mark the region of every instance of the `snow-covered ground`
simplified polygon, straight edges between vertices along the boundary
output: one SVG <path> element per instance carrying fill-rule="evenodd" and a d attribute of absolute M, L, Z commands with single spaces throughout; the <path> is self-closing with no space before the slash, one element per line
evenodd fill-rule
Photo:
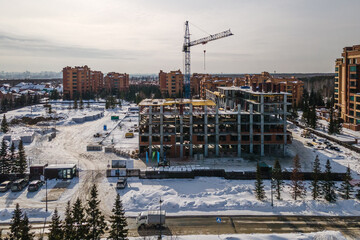
<path fill-rule="evenodd" d="M 136 178 L 130 178 L 128 187 L 124 190 L 119 191 L 128 215 L 134 215 L 141 211 L 158 208 L 158 200 L 162 196 L 164 209 L 171 215 L 228 214 L 271 214 L 343 215 L 359 215 L 359 202 L 355 200 L 340 200 L 334 204 L 329 204 L 322 201 L 311 201 L 309 192 L 307 199 L 294 202 L 290 196 L 288 186 L 284 191 L 283 201 L 274 200 L 274 209 L 270 205 L 270 193 L 269 182 L 265 181 L 268 201 L 262 202 L 256 201 L 253 193 L 254 181 L 227 180 L 219 178 L 176 179 L 158 180 L 143 180 Z M 65 118 L 56 123 L 57 135 L 52 141 L 48 141 L 48 136 L 37 132 L 34 141 L 25 146 L 26 153 L 31 163 L 76 163 L 80 168 L 80 177 L 72 180 L 70 185 L 57 201 L 49 202 L 50 213 L 57 207 L 62 215 L 67 201 L 73 201 L 78 197 L 84 201 L 88 198 L 89 190 L 93 183 L 98 184 L 101 207 L 106 216 L 110 216 L 116 193 L 115 186 L 116 178 L 105 178 L 105 170 L 113 159 L 125 159 L 112 153 L 96 152 L 86 152 L 86 145 L 100 142 L 103 138 L 94 138 L 94 134 L 99 133 L 103 135 L 113 130 L 109 136 L 104 140 L 104 146 L 113 145 L 117 148 L 131 152 L 138 148 L 138 132 L 133 139 L 125 139 L 125 134 L 129 129 L 133 129 L 138 122 L 136 114 L 127 115 L 128 111 L 128 105 L 118 108 L 104 111 L 104 117 L 96 120 L 78 124 L 72 121 L 72 117 L 97 112 L 104 107 L 104 103 L 91 103 L 91 108 L 86 108 L 87 104 L 85 101 L 83 110 L 69 110 L 67 104 L 63 105 L 53 103 L 52 108 L 56 114 Z M 288 156 L 279 158 L 283 167 L 291 167 L 293 158 L 296 154 L 300 155 L 303 170 L 310 171 L 317 154 L 323 167 L 327 159 L 331 160 L 333 171 L 344 172 L 348 165 L 352 168 L 354 178 L 359 178 L 358 173 L 360 173 L 359 155 L 341 147 L 341 152 L 330 150 L 316 150 L 303 144 L 311 140 L 300 137 L 300 128 L 293 128 L 293 144 L 288 146 Z M 50 216 L 44 210 L 45 204 L 42 200 L 45 193 L 44 186 L 38 193 L 29 194 L 26 189 L 18 193 L 8 192 L 0 195 L 0 222 L 9 222 L 11 215 L 11 210 L 17 202 L 29 215 L 32 222 Z M 184 165 L 191 164 L 237 171 L 255 169 L 256 161 L 245 159 L 209 159 L 191 163 L 184 161 Z M 24 116 L 48 116 L 45 108 L 39 105 L 32 108 L 28 107 L 5 113 L 8 119 Z M 17 127 L 11 127 L 11 131 L 15 134 L 27 130 L 28 126 Z M 142 160 L 134 160 L 135 168 L 145 169 L 146 165 Z M 273 166 L 276 156 L 267 156 L 261 159 Z M 34 131 L 49 128 L 46 126 L 30 126 Z M 121 123 L 111 120 L 111 116 L 119 116 Z M 55 185 L 57 181 L 51 180 L 48 185 L 50 190 Z M 104 125 L 108 126 L 107 131 L 103 130 Z"/>
<path fill-rule="evenodd" d="M 335 231 L 322 231 L 324 232 L 306 233 L 302 233 L 280 234 L 237 234 L 215 235 L 193 235 L 171 236 L 165 236 L 161 239 L 168 240 L 288 240 L 343 240 L 347 239 L 339 232 Z M 129 240 L 139 240 L 143 239 L 148 240 L 154 240 L 158 239 L 158 236 L 154 236 L 152 237 L 130 237 Z"/>

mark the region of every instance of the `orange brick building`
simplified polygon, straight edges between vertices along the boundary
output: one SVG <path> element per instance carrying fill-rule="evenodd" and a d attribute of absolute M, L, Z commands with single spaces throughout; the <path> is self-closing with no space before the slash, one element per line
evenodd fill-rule
<path fill-rule="evenodd" d="M 360 45 L 355 45 L 351 47 L 346 47 L 343 49 L 342 58 L 336 59 L 335 66 L 335 90 L 334 88 L 335 107 L 340 112 L 342 120 L 344 120 L 343 127 L 351 129 L 355 131 L 360 131 L 360 63 Z"/>
<path fill-rule="evenodd" d="M 180 70 L 175 71 L 171 71 L 168 73 L 164 72 L 160 69 L 159 78 L 160 89 L 163 95 L 171 97 L 180 96 L 182 95 L 183 89 L 184 76 L 181 72 Z"/>
<path fill-rule="evenodd" d="M 248 78 L 248 85 L 253 87 L 254 83 L 256 87 L 260 87 L 262 88 L 265 84 L 269 84 L 266 86 L 271 86 L 271 90 L 270 88 L 269 91 L 273 90 L 273 89 L 276 85 L 280 84 L 280 91 L 289 93 L 290 95 L 287 96 L 287 101 L 292 104 L 293 107 L 296 106 L 302 101 L 304 84 L 303 82 L 293 77 L 291 78 L 275 78 L 272 76 L 267 72 L 263 72 L 260 74 L 258 74 L 250 76 L 249 75 L 245 76 L 245 79 Z"/>
<path fill-rule="evenodd" d="M 218 91 L 217 87 L 230 87 L 234 85 L 234 82 L 232 78 L 226 77 L 220 77 L 206 76 L 208 77 L 204 77 L 200 82 L 200 97 L 203 99 L 207 98 L 206 97 L 206 90 L 213 91 L 211 92 Z"/>
<path fill-rule="evenodd" d="M 90 74 L 90 78 L 92 89 L 93 92 L 98 93 L 104 88 L 104 76 L 102 72 L 100 71 L 91 71 Z"/>
<path fill-rule="evenodd" d="M 200 96 L 201 80 L 205 78 L 210 77 L 210 75 L 209 74 L 193 73 L 190 79 L 191 96 L 193 97 Z"/>
<path fill-rule="evenodd" d="M 119 91 L 124 91 L 129 89 L 129 75 L 125 73 L 122 74 L 122 73 L 111 72 L 107 74 L 104 79 L 105 89 L 108 91 L 114 91 L 112 90 Z"/>
<path fill-rule="evenodd" d="M 73 68 L 68 66 L 68 67 L 63 68 L 63 88 L 64 96 L 67 98 L 73 99 L 74 97 L 78 98 L 83 96 L 86 92 L 91 92 L 92 90 L 92 85 L 90 79 L 90 72 L 91 72 L 90 68 L 86 65 L 81 67 L 77 66 Z"/>

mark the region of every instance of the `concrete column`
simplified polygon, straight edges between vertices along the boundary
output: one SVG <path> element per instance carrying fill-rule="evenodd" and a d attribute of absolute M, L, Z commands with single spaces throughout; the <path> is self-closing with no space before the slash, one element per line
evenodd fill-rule
<path fill-rule="evenodd" d="M 189 122 L 190 126 L 189 127 L 190 141 L 189 152 L 191 159 L 193 156 L 193 113 L 192 109 L 193 111 L 193 107 L 190 103 L 189 107 L 190 107 L 189 115 L 190 113 Z"/>
<path fill-rule="evenodd" d="M 207 106 L 204 106 L 204 138 L 205 142 L 204 151 L 204 157 L 208 157 L 208 126 L 207 128 L 208 121 L 207 110 Z"/>
<path fill-rule="evenodd" d="M 287 112 L 287 96 L 285 93 L 284 98 L 284 105 L 283 109 L 284 109 L 283 118 L 283 122 L 284 138 L 283 153 L 284 157 L 286 153 L 287 137 L 287 134 L 286 136 L 287 130 L 287 114 L 286 116 Z"/>
<path fill-rule="evenodd" d="M 153 157 L 152 156 L 152 106 L 149 106 L 149 158 Z"/>
<path fill-rule="evenodd" d="M 264 156 L 264 95 L 261 95 L 260 104 L 261 102 L 260 106 L 261 120 L 261 151 L 260 155 L 263 156 Z"/>
<path fill-rule="evenodd" d="M 216 156 L 219 157 L 219 118 L 218 107 L 219 107 L 217 104 L 216 108 L 216 112 L 215 119 L 216 120 L 215 125 L 215 129 L 216 137 L 215 135 L 216 140 L 215 144 Z"/>
<path fill-rule="evenodd" d="M 180 158 L 183 158 L 183 115 L 180 115 Z"/>
<path fill-rule="evenodd" d="M 249 110 L 250 114 L 249 119 L 250 117 L 249 121 L 249 125 L 250 141 L 250 153 L 253 153 L 253 104 L 249 104 Z"/>
<path fill-rule="evenodd" d="M 163 106 L 160 106 L 160 155 L 162 159 L 164 155 L 163 140 L 164 136 L 163 121 L 164 116 L 163 111 Z"/>
<path fill-rule="evenodd" d="M 237 129 L 238 145 L 238 157 L 241 157 L 241 107 L 239 103 L 238 105 L 238 109 L 237 118 L 238 116 L 237 123 L 238 124 Z"/>

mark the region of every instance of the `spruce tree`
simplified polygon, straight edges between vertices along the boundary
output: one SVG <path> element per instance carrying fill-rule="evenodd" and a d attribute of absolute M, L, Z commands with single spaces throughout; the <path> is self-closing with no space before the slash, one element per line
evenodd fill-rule
<path fill-rule="evenodd" d="M 332 176 L 331 167 L 329 159 L 328 159 L 325 166 L 324 178 L 323 187 L 324 198 L 329 202 L 336 202 L 335 185 L 333 181 L 332 180 Z"/>
<path fill-rule="evenodd" d="M 125 214 L 119 194 L 117 194 L 114 206 L 112 210 L 113 214 L 110 218 L 111 226 L 110 235 L 110 239 L 115 240 L 123 240 L 127 239 L 128 231 L 127 226 L 127 222 L 125 216 Z"/>
<path fill-rule="evenodd" d="M 321 175 L 320 161 L 317 155 L 314 161 L 313 170 L 313 171 L 312 175 L 313 179 L 311 183 L 312 189 L 312 194 L 313 200 L 315 200 L 319 197 L 320 197 L 322 193 L 321 194 L 321 190 L 320 173 Z"/>
<path fill-rule="evenodd" d="M 3 118 L 1 124 L 1 130 L 3 133 L 7 133 L 9 130 L 9 129 L 7 121 L 5 114 L 4 113 Z"/>
<path fill-rule="evenodd" d="M 21 240 L 21 236 L 22 219 L 23 215 L 18 203 L 17 203 L 11 220 L 10 229 L 9 239 L 12 240 Z"/>
<path fill-rule="evenodd" d="M 301 168 L 299 156 L 297 154 L 294 158 L 294 167 L 291 176 L 291 189 L 292 187 L 291 193 L 294 200 L 296 200 L 300 197 L 301 198 L 305 197 L 306 193 L 306 190 L 303 181 L 303 176 L 300 172 Z"/>
<path fill-rule="evenodd" d="M 9 157 L 10 171 L 12 173 L 16 173 L 17 171 L 16 162 L 15 147 L 14 142 L 12 142 L 10 149 L 10 159 Z"/>
<path fill-rule="evenodd" d="M 352 199 L 352 196 L 354 192 L 354 188 L 351 184 L 350 181 L 352 180 L 351 173 L 349 166 L 348 165 L 347 170 L 342 183 L 341 185 L 340 194 L 342 198 L 348 200 L 348 199 Z"/>
<path fill-rule="evenodd" d="M 23 145 L 23 144 L 22 140 L 20 140 L 18 148 L 18 158 L 17 165 L 18 173 L 23 174 L 24 174 L 27 168 L 27 164 L 25 152 Z"/>
<path fill-rule="evenodd" d="M 83 109 L 83 100 L 84 99 L 80 98 L 80 109 Z"/>
<path fill-rule="evenodd" d="M 48 112 L 50 115 L 52 113 L 52 109 L 51 105 L 49 105 Z"/>
<path fill-rule="evenodd" d="M 9 167 L 7 157 L 7 149 L 8 147 L 4 139 L 4 137 L 1 144 L 0 155 L 0 165 L 1 169 L 0 170 L 0 174 L 5 174 L 9 173 Z"/>
<path fill-rule="evenodd" d="M 62 224 L 60 218 L 60 217 L 58 214 L 57 208 L 55 208 L 54 213 L 52 217 L 52 220 L 50 224 L 49 229 L 48 240 L 62 240 L 64 236 L 64 232 L 62 228 Z"/>
<path fill-rule="evenodd" d="M 88 202 L 88 208 L 86 209 L 87 215 L 87 223 L 89 227 L 88 239 L 92 239 L 95 240 L 100 239 L 100 237 L 104 234 L 104 230 L 106 227 L 105 219 L 100 210 L 99 207 L 100 200 L 98 200 L 98 193 L 96 185 L 94 184 L 91 190 L 90 195 L 91 196 Z"/>
<path fill-rule="evenodd" d="M 29 221 L 26 213 L 25 212 L 24 217 L 21 224 L 21 239 L 24 240 L 33 240 L 34 238 L 34 233 L 30 233 L 31 227 L 29 223 Z"/>
<path fill-rule="evenodd" d="M 278 159 L 277 158 L 272 172 L 273 186 L 271 187 L 275 188 L 275 193 L 276 199 L 281 200 L 281 192 L 283 188 L 283 184 L 284 184 L 282 172 L 281 166 Z"/>
<path fill-rule="evenodd" d="M 335 124 L 336 124 L 333 117 L 334 111 L 333 113 L 333 109 L 331 106 L 329 116 L 328 135 L 329 133 L 330 135 L 335 133 L 335 128 L 336 128 Z"/>
<path fill-rule="evenodd" d="M 78 109 L 78 105 L 76 97 L 74 100 L 74 106 L 73 107 L 74 109 Z"/>
<path fill-rule="evenodd" d="M 86 220 L 83 206 L 81 201 L 78 197 L 74 204 L 72 210 L 72 214 L 74 229 L 74 234 L 72 238 L 72 239 L 77 240 L 85 239 L 89 231 L 88 232 L 89 229 Z"/>
<path fill-rule="evenodd" d="M 64 223 L 62 227 L 63 232 L 64 236 L 64 239 L 72 239 L 72 238 L 74 234 L 74 230 L 72 214 L 71 210 L 70 201 L 69 202 L 68 200 L 67 205 L 65 212 L 65 216 Z"/>
<path fill-rule="evenodd" d="M 255 195 L 257 199 L 261 201 L 265 200 L 265 193 L 264 188 L 263 181 L 261 177 L 261 173 L 259 164 L 257 164 L 256 173 L 255 189 Z"/>

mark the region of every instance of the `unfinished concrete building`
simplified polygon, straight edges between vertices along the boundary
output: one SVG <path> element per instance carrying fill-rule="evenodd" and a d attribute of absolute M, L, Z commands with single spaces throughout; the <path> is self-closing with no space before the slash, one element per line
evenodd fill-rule
<path fill-rule="evenodd" d="M 160 99 L 145 99 L 139 104 L 140 108 L 139 123 L 140 128 L 139 137 L 139 149 L 141 157 L 145 157 L 147 151 L 150 158 L 155 152 L 159 152 L 161 157 L 186 159 L 187 158 L 218 157 L 240 157 L 244 154 L 257 154 L 264 157 L 266 153 L 285 153 L 286 145 L 291 143 L 291 133 L 286 130 L 287 103 L 286 99 L 287 93 L 281 93 L 267 94 L 259 92 L 254 92 L 249 89 L 236 88 L 235 92 L 230 91 L 228 87 L 223 87 L 223 92 L 213 96 L 214 100 L 201 100 L 179 99 L 172 100 Z M 225 100 L 222 98 L 234 95 L 242 99 Z M 218 107 L 216 103 L 222 102 L 223 107 Z M 226 104 L 231 107 L 226 108 Z"/>

